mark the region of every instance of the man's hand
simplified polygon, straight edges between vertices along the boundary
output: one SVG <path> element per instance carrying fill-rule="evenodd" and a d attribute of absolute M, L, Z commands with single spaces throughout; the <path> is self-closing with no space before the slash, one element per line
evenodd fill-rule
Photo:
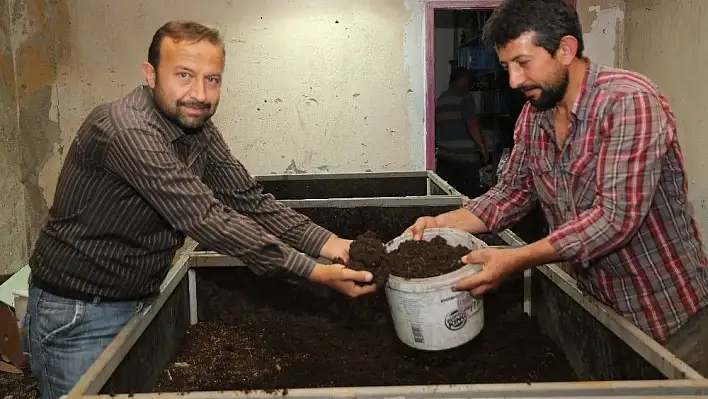
<path fill-rule="evenodd" d="M 509 274 L 526 268 L 525 258 L 522 253 L 518 248 L 508 249 L 487 248 L 482 250 L 472 251 L 461 259 L 465 264 L 479 264 L 483 267 L 480 272 L 468 278 L 461 280 L 453 287 L 453 291 L 470 291 L 472 295 L 478 296 L 483 294 L 487 291 L 497 287 Z"/>
<path fill-rule="evenodd" d="M 318 283 L 326 285 L 352 298 L 371 293 L 375 291 L 376 287 L 373 283 L 365 286 L 358 286 L 355 282 L 367 283 L 371 281 L 373 277 L 371 273 L 367 271 L 357 271 L 349 269 L 342 265 L 338 264 L 327 265 L 317 264 L 310 275 L 308 280 Z"/>
<path fill-rule="evenodd" d="M 481 272 L 457 283 L 452 289 L 456 291 L 468 290 L 474 295 L 480 295 L 490 289 L 496 288 L 509 274 L 530 268 L 537 265 L 550 263 L 562 260 L 547 238 L 526 246 L 507 249 L 489 248 L 471 252 L 461 259 L 465 264 L 480 264 L 482 268 Z"/>
<path fill-rule="evenodd" d="M 467 209 L 462 208 L 440 214 L 434 217 L 426 216 L 418 218 L 415 223 L 404 231 L 404 234 L 411 233 L 415 240 L 421 240 L 425 229 L 434 228 L 453 228 L 469 232 L 474 234 L 479 233 L 484 233 L 488 231 L 487 226 Z"/>
<path fill-rule="evenodd" d="M 343 239 L 333 234 L 327 241 L 322 248 L 319 255 L 333 261 L 337 258 L 342 260 L 342 262 L 347 263 L 349 262 L 349 250 L 352 240 Z"/>
<path fill-rule="evenodd" d="M 482 164 L 483 166 L 489 164 L 490 160 L 490 156 L 488 151 L 485 150 L 481 151 L 482 159 Z"/>
<path fill-rule="evenodd" d="M 421 240 L 423 235 L 424 230 L 428 228 L 435 228 L 439 227 L 438 223 L 435 217 L 426 216 L 422 217 L 419 217 L 413 225 L 407 228 L 404 232 L 405 235 L 409 233 L 413 235 L 414 240 Z"/>

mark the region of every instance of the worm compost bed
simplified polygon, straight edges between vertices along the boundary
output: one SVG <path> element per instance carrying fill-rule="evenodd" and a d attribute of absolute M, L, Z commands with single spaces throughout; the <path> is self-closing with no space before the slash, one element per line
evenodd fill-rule
<path fill-rule="evenodd" d="M 311 219 L 315 223 L 329 230 L 343 238 L 352 239 L 368 231 L 372 232 L 385 243 L 399 236 L 421 216 L 433 216 L 460 208 L 459 204 L 453 205 L 437 206 L 433 205 L 413 206 L 389 207 L 369 206 L 344 208 L 312 207 L 306 207 L 292 206 L 295 210 Z M 477 236 L 489 245 L 507 245 L 497 234 L 481 234 Z M 212 249 L 201 246 L 196 250 L 207 251 Z"/>
<path fill-rule="evenodd" d="M 162 304 L 137 317 L 137 323 L 118 345 L 116 355 L 126 353 L 113 371 L 107 359 L 92 366 L 95 377 L 76 389 L 93 393 L 134 393 L 220 390 L 237 391 L 322 388 L 325 397 L 330 387 L 402 387 L 395 392 L 419 392 L 409 385 L 441 386 L 443 390 L 449 384 L 497 384 L 539 382 L 618 381 L 605 392 L 633 388 L 621 385 L 621 381 L 684 378 L 683 364 L 647 346 L 643 340 L 626 331 L 621 316 L 596 310 L 591 299 L 586 297 L 555 267 L 542 267 L 523 279 L 513 275 L 495 292 L 484 295 L 485 324 L 480 334 L 467 344 L 443 352 L 424 352 L 407 347 L 396 336 L 384 290 L 361 298 L 349 299 L 329 289 L 289 275 L 257 276 L 247 267 L 233 265 L 234 260 L 205 252 L 188 255 L 190 265 L 181 258 L 159 299 Z M 342 237 L 353 238 L 371 230 L 385 243 L 397 236 L 419 216 L 439 214 L 460 207 L 459 198 L 418 198 L 291 201 L 292 206 Z M 526 384 L 497 392 L 502 396 L 523 394 Z M 497 235 L 478 236 L 489 245 L 506 245 Z M 580 384 L 571 384 L 573 392 L 580 393 L 601 388 Z M 507 243 L 517 245 L 521 243 L 505 232 Z M 522 310 L 527 306 L 533 311 L 530 319 Z M 536 392 L 537 386 L 529 386 L 529 393 Z M 559 390 L 542 395 L 558 396 Z M 648 353 L 649 362 L 641 353 Z"/>
<path fill-rule="evenodd" d="M 277 199 L 301 199 L 324 198 L 381 197 L 423 196 L 428 194 L 428 176 L 423 175 L 419 176 L 399 176 L 388 178 L 374 178 L 365 176 L 354 178 L 339 178 L 333 177 L 328 179 L 308 180 L 299 179 L 298 176 L 291 176 L 291 180 L 279 179 L 268 176 L 257 179 L 266 192 L 273 194 Z"/>
<path fill-rule="evenodd" d="M 359 299 L 322 298 L 298 287 L 284 282 L 254 277 L 247 269 L 230 271 L 233 286 L 242 298 L 235 306 L 243 307 L 239 317 L 231 322 L 211 321 L 199 323 L 191 327 L 176 358 L 165 370 L 156 391 L 169 392 L 351 386 L 419 385 L 436 384 L 532 382 L 537 381 L 572 381 L 577 380 L 562 353 L 518 307 L 503 306 L 515 292 L 501 292 L 485 297 L 485 326 L 481 334 L 466 345 L 444 352 L 423 352 L 408 347 L 397 339 L 390 317 L 385 295 L 382 291 Z"/>
<path fill-rule="evenodd" d="M 397 339 L 383 290 L 358 299 L 349 299 L 339 296 L 324 297 L 278 279 L 257 278 L 246 267 L 219 275 L 219 284 L 229 285 L 236 306 L 241 307 L 229 321 L 207 321 L 191 326 L 176 359 L 166 368 L 156 390 L 166 392 L 300 388 L 348 386 L 380 386 L 472 383 L 494 383 L 577 380 L 563 354 L 521 310 L 522 288 L 514 282 L 485 297 L 485 326 L 481 334 L 468 344 L 444 352 L 423 352 L 408 347 Z M 444 240 L 406 245 L 391 256 L 382 257 L 374 238 L 367 235 L 353 245 L 352 258 L 362 268 L 380 271 L 379 266 L 392 259 L 388 267 L 398 275 L 404 273 L 402 259 L 417 266 L 423 263 L 448 265 L 465 252 L 448 245 Z M 431 274 L 429 270 L 414 267 L 414 275 Z M 440 274 L 448 271 L 441 268 L 431 273 Z M 441 252 L 428 251 L 436 246 Z"/>
<path fill-rule="evenodd" d="M 278 199 L 316 199 L 349 198 L 396 197 L 438 195 L 453 195 L 457 196 L 462 195 L 432 171 L 400 171 L 396 172 L 333 173 L 265 175 L 255 176 L 256 180 L 262 185 L 265 191 L 271 193 Z"/>

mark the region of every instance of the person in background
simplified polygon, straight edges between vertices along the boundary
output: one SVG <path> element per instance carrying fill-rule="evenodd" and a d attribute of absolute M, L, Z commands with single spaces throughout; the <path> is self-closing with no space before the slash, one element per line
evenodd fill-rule
<path fill-rule="evenodd" d="M 146 83 L 115 101 L 98 105 L 84 120 L 70 148 L 60 174 L 54 202 L 30 260 L 31 275 L 27 313 L 23 321 L 24 345 L 33 375 L 37 377 L 42 398 L 53 399 L 67 393 L 123 327 L 156 294 L 185 235 L 218 252 L 240 258 L 259 274 L 283 270 L 354 297 L 373 292 L 373 284 L 358 286 L 354 282 L 369 282 L 372 274 L 335 265 L 320 264 L 306 256 L 348 260 L 349 240 L 342 239 L 267 195 L 232 153 L 212 119 L 219 103 L 225 60 L 224 45 L 218 31 L 192 21 L 171 21 L 155 32 L 142 70 Z"/>
<path fill-rule="evenodd" d="M 494 12 L 484 28 L 483 41 L 495 47 L 503 65 L 509 70 L 510 86 L 525 93 L 528 100 L 517 122 L 513 150 L 498 184 L 482 196 L 468 201 L 462 208 L 433 217 L 422 217 L 406 230 L 419 240 L 424 228 L 453 227 L 473 233 L 496 232 L 516 223 L 538 198 L 551 228 L 548 236 L 521 248 L 476 250 L 463 258 L 466 263 L 482 264 L 482 272 L 459 282 L 455 288 L 479 295 L 498 286 L 506 276 L 537 265 L 558 262 L 578 281 L 579 287 L 606 304 L 702 374 L 708 376 L 708 262 L 696 220 L 689 209 L 687 179 L 673 112 L 666 98 L 648 78 L 635 72 L 599 65 L 583 56 L 583 35 L 576 10 L 561 0 L 505 0 Z"/>
<path fill-rule="evenodd" d="M 463 194 L 472 198 L 478 196 L 480 192 L 480 180 L 479 171 L 481 167 L 488 162 L 488 155 L 483 137 L 476 119 L 476 105 L 469 89 L 469 72 L 463 68 L 456 68 L 451 71 L 449 88 L 442 93 L 436 101 L 436 113 L 435 117 L 436 129 L 436 173 Z"/>

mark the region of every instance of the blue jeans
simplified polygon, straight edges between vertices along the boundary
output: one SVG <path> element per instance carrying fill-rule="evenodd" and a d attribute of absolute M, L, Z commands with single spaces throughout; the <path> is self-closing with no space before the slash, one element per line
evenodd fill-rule
<path fill-rule="evenodd" d="M 98 300 L 88 302 L 57 296 L 30 285 L 26 315 L 22 322 L 24 351 L 28 359 L 32 373 L 37 378 L 42 399 L 55 399 L 68 393 L 97 358 L 112 341 L 122 328 L 144 306 L 142 301 L 102 302 Z"/>

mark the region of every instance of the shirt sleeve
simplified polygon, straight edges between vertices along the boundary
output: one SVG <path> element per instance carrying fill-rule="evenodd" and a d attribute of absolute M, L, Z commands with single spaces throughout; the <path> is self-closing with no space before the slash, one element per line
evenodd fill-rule
<path fill-rule="evenodd" d="M 223 138 L 218 132 L 212 132 L 212 144 L 209 149 L 208 161 L 203 178 L 204 182 L 212 189 L 216 197 L 233 209 L 242 214 L 246 215 L 268 231 L 278 237 L 287 244 L 315 258 L 319 257 L 320 252 L 325 243 L 333 233 L 312 222 L 309 218 L 276 200 L 272 194 L 263 193 L 261 185 L 252 178 L 240 161 L 233 156 Z"/>
<path fill-rule="evenodd" d="M 279 239 L 265 230 L 253 220 L 231 209 L 216 198 L 211 189 L 192 172 L 180 160 L 159 132 L 145 128 L 126 128 L 113 136 L 105 160 L 105 167 L 125 180 L 176 229 L 220 253 L 240 258 L 253 267 L 255 271 L 283 268 L 297 274 L 308 277 L 316 262 L 282 243 Z"/>
<path fill-rule="evenodd" d="M 549 235 L 550 244 L 562 258 L 573 263 L 589 264 L 589 260 L 602 256 L 624 245 L 633 237 L 650 209 L 660 177 L 662 166 L 662 159 L 667 151 L 670 131 L 668 116 L 661 106 L 659 99 L 650 93 L 638 92 L 625 95 L 617 100 L 601 125 L 602 141 L 598 156 L 597 177 L 597 192 L 594 206 L 579 214 L 576 219 L 561 226 Z"/>
<path fill-rule="evenodd" d="M 497 184 L 481 196 L 468 200 L 462 206 L 483 221 L 490 232 L 498 232 L 517 222 L 530 211 L 537 198 L 533 188 L 533 179 L 528 165 L 529 159 L 527 145 L 530 136 L 530 132 L 528 119 L 530 118 L 529 108 L 525 107 L 517 122 L 515 129 L 515 143 L 508 160 L 501 172 L 500 178 Z"/>

